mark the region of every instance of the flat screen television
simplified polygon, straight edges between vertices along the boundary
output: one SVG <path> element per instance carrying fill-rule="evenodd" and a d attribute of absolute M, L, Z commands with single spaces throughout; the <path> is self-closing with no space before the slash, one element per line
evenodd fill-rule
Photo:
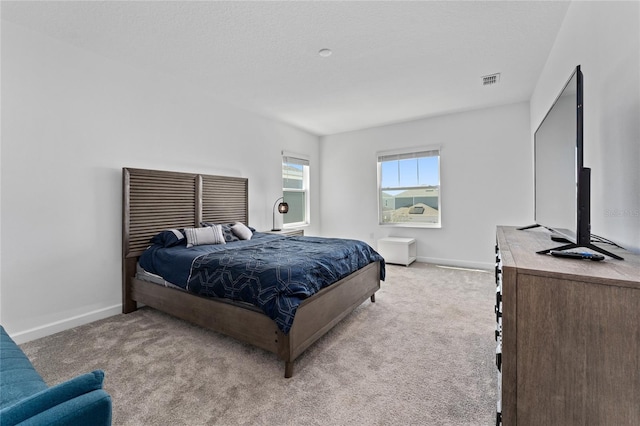
<path fill-rule="evenodd" d="M 534 135 L 535 226 L 542 226 L 550 230 L 557 240 L 563 240 L 568 244 L 538 253 L 545 254 L 553 250 L 561 251 L 576 248 L 587 248 L 619 259 L 619 257 L 591 243 L 590 220 L 590 183 L 591 169 L 583 167 L 583 75 L 579 66 L 577 66 L 537 129 Z"/>

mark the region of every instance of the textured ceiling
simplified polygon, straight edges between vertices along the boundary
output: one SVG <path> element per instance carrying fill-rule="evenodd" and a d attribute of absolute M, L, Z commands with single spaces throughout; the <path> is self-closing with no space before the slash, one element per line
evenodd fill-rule
<path fill-rule="evenodd" d="M 290 124 L 318 135 L 326 135 L 458 111 L 528 100 L 554 41 L 568 7 L 568 2 L 509 1 L 415 2 L 318 1 L 314 2 L 175 1 L 101 2 L 18 2 L 2 1 L 2 19 L 24 26 L 77 46 L 148 71 L 169 74 L 190 82 L 214 98 Z M 483 87 L 480 76 L 501 72 L 500 84 Z M 334 53 L 329 57 L 320 57 L 317 51 L 329 47 Z"/>

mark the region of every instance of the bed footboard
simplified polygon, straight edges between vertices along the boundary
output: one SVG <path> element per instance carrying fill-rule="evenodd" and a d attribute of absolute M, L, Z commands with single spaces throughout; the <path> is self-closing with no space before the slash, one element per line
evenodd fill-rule
<path fill-rule="evenodd" d="M 285 362 L 285 377 L 290 378 L 293 373 L 293 362 L 303 351 L 320 338 L 369 297 L 373 303 L 375 299 L 374 294 L 380 287 L 380 262 L 374 262 L 357 271 L 340 281 L 322 290 L 312 297 L 304 301 L 297 310 L 293 325 L 288 335 L 283 334 L 278 338 L 281 342 L 278 354 Z"/>
<path fill-rule="evenodd" d="M 124 303 L 123 312 L 128 313 L 137 310 L 137 303 L 141 303 L 203 327 L 235 338 L 274 353 L 285 362 L 285 378 L 292 378 L 294 362 L 299 355 L 368 298 L 375 302 L 375 293 L 380 287 L 380 263 L 376 262 L 368 265 L 336 283 L 322 290 L 302 303 L 297 310 L 294 322 L 289 334 L 285 334 L 280 331 L 273 320 L 257 310 L 230 304 L 213 299 L 197 296 L 189 293 L 128 277 L 128 296 L 122 295 L 130 301 Z"/>

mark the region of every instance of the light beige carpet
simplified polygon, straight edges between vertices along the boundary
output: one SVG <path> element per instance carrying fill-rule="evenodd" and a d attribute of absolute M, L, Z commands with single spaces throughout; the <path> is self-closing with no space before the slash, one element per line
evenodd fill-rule
<path fill-rule="evenodd" d="M 415 263 L 409 267 L 388 265 L 387 278 L 373 303 L 367 301 L 295 361 L 293 378 L 284 379 L 284 364 L 272 354 L 209 331 L 148 308 L 126 315 L 119 315 L 21 345 L 47 383 L 52 385 L 93 369 L 103 369 L 106 374 L 105 388 L 112 395 L 114 425 L 470 425 L 495 425 L 496 378 L 493 304 L 496 293 L 492 273 L 441 268 L 433 265 Z"/>

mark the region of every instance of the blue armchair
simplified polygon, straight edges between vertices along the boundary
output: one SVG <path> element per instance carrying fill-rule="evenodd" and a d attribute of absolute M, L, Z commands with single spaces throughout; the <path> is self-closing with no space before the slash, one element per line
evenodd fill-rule
<path fill-rule="evenodd" d="M 104 372 L 98 370 L 78 376 L 68 381 L 49 388 L 19 347 L 0 325 L 0 426 L 19 425 L 23 426 L 50 425 L 111 425 L 111 397 L 102 388 Z"/>

